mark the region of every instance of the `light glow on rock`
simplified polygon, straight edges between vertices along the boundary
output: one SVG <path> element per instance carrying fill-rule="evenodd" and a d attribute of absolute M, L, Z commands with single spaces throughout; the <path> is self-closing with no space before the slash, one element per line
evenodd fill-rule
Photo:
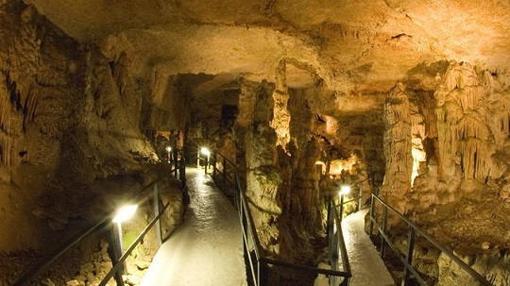
<path fill-rule="evenodd" d="M 426 161 L 426 154 L 424 150 L 423 151 L 423 146 L 420 139 L 416 140 L 413 137 L 413 143 L 412 152 L 411 150 L 413 160 L 412 164 L 411 185 L 412 186 L 414 185 L 414 181 L 417 176 L 419 175 L 419 171 L 420 163 L 424 161 Z M 418 144 L 414 141 L 419 141 Z"/>
<path fill-rule="evenodd" d="M 352 170 L 354 165 L 358 162 L 358 158 L 357 156 L 353 154 L 348 159 L 344 160 L 335 160 L 331 161 L 330 168 L 330 172 L 329 170 L 330 175 L 341 175 L 343 171 L 349 172 Z"/>
<path fill-rule="evenodd" d="M 315 164 L 315 166 L 320 166 L 321 170 L 321 174 L 324 175 L 325 175 L 326 171 L 326 164 L 322 161 L 316 161 Z"/>

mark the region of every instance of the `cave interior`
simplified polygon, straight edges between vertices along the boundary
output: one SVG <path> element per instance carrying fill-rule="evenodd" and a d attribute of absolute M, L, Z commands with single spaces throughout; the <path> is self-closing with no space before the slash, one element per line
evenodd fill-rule
<path fill-rule="evenodd" d="M 186 162 L 189 170 L 209 168 L 209 176 L 235 165 L 263 254 L 288 263 L 317 267 L 327 261 L 328 201 L 342 203 L 341 221 L 370 209 L 381 226 L 384 209 L 381 204 L 373 206 L 374 194 L 494 285 L 510 286 L 510 2 L 497 0 L 230 0 L 170 0 L 0 0 L 0 230 L 0 285 L 12 285 L 31 268 L 98 221 L 108 216 L 152 181 L 164 177 L 159 186 L 162 205 L 169 204 L 160 222 L 170 239 L 186 225 L 191 203 L 193 213 L 218 208 L 207 203 L 196 207 L 195 181 L 171 177 L 172 162 Z M 26 285 L 98 285 L 114 264 L 109 232 L 95 232 Z M 480 285 L 445 252 L 417 237 L 411 263 L 430 285 Z M 404 257 L 409 244 L 408 225 L 392 211 L 383 222 L 396 253 L 379 257 L 395 285 L 407 283 L 398 252 Z M 139 285 L 159 248 L 157 232 L 151 231 L 125 262 L 125 285 Z M 309 275 L 273 266 L 264 285 L 321 285 L 317 274 Z M 151 219 L 154 207 L 148 202 L 139 205 L 138 215 L 120 231 L 123 243 L 128 246 Z M 381 254 L 378 232 L 370 229 L 368 215 L 357 215 L 364 234 Z M 362 283 L 354 263 L 351 285 L 386 285 Z M 243 271 L 243 284 L 251 278 Z M 215 260 L 204 256 L 205 262 L 215 264 Z M 199 285 L 219 285 L 209 281 Z M 243 240 L 239 230 L 239 249 Z M 119 285 L 112 279 L 108 285 Z"/>

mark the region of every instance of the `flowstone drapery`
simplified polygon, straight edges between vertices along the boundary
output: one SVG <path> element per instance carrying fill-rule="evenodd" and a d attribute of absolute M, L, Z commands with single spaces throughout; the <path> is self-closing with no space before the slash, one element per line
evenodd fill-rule
<path fill-rule="evenodd" d="M 490 178 L 496 178 L 501 172 L 493 161 L 492 156 L 497 151 L 496 138 L 508 133 L 508 108 L 505 115 L 505 106 L 508 106 L 508 98 L 494 93 L 493 80 L 492 75 L 487 71 L 478 71 L 472 66 L 468 64 L 455 64 L 450 66 L 443 78 L 442 82 L 435 94 L 437 105 L 436 109 L 438 137 L 439 159 L 441 163 L 439 174 L 447 178 L 454 176 L 456 171 L 459 166 L 466 180 L 473 179 L 483 183 Z M 500 108 L 493 106 L 489 110 L 495 99 L 499 96 Z"/>

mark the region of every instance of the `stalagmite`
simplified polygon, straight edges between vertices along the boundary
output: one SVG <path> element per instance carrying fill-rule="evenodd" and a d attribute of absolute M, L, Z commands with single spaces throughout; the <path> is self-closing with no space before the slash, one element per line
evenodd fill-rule
<path fill-rule="evenodd" d="M 243 111 L 247 112 L 248 118 L 240 118 L 242 122 L 237 122 L 242 126 L 245 124 L 250 123 L 244 136 L 244 145 L 247 174 L 246 181 L 248 190 L 247 194 L 250 200 L 250 205 L 262 246 L 270 253 L 279 254 L 279 248 L 277 243 L 279 234 L 278 227 L 278 219 L 281 213 L 281 208 L 277 198 L 278 187 L 281 181 L 278 171 L 274 166 L 276 135 L 274 130 L 269 126 L 273 113 L 273 99 L 271 95 L 273 91 L 271 86 L 264 82 L 258 84 L 242 81 L 242 87 L 243 95 L 239 98 L 248 105 L 243 107 Z M 249 103 L 252 96 L 254 99 L 254 105 Z M 251 120 L 249 115 L 249 114 L 254 114 Z"/>
<path fill-rule="evenodd" d="M 410 112 L 410 104 L 403 84 L 399 83 L 388 93 L 385 103 L 384 110 L 385 129 L 384 142 L 384 147 L 386 162 L 386 168 L 384 180 L 381 193 L 385 198 L 397 207 L 397 209 L 404 210 L 406 206 L 405 194 L 411 190 L 411 179 L 413 162 L 412 153 L 412 128 Z"/>

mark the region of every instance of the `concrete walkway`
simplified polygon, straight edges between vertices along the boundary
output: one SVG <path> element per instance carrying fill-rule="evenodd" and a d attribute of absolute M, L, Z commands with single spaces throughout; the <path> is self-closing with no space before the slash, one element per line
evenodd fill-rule
<path fill-rule="evenodd" d="M 377 250 L 364 230 L 364 218 L 369 210 L 362 210 L 343 219 L 342 224 L 350 265 L 351 263 L 352 278 L 349 285 L 354 286 L 386 286 L 395 285 L 393 280 L 384 263 L 379 255 Z"/>
<path fill-rule="evenodd" d="M 391 286 L 395 284 L 391 276 L 379 255 L 377 250 L 364 230 L 364 218 L 369 210 L 364 210 L 351 214 L 343 219 L 342 224 L 347 251 L 351 267 L 352 277 L 349 282 L 349 286 Z M 315 281 L 314 286 L 329 286 L 328 278 L 324 275 L 319 275 Z M 329 265 L 322 262 L 319 266 L 328 270 Z M 340 262 L 341 265 L 341 257 Z"/>
<path fill-rule="evenodd" d="M 187 168 L 187 181 L 191 199 L 191 203 L 186 213 L 184 222 L 160 248 L 142 281 L 141 286 L 203 286 L 214 285 L 237 286 L 246 285 L 246 277 L 242 246 L 242 234 L 236 211 L 230 202 L 214 184 L 209 176 L 205 176 L 202 169 Z"/>

